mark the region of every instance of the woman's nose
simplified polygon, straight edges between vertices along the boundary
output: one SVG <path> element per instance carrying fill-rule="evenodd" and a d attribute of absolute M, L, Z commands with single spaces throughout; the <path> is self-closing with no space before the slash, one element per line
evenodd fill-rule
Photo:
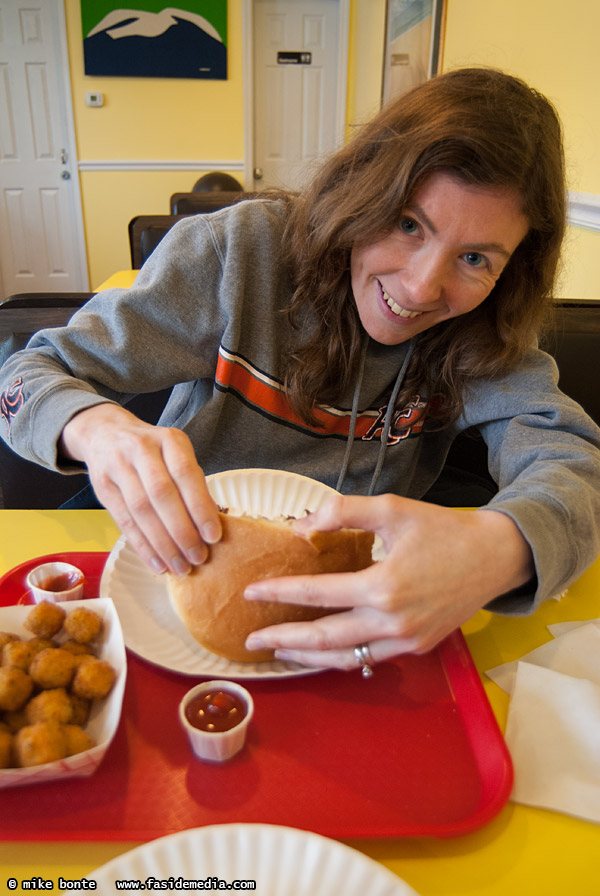
<path fill-rule="evenodd" d="M 444 292 L 447 275 L 447 265 L 444 259 L 431 252 L 418 253 L 412 258 L 408 273 L 408 277 L 405 282 L 405 288 L 411 298 L 411 305 L 426 305 L 437 302 Z"/>

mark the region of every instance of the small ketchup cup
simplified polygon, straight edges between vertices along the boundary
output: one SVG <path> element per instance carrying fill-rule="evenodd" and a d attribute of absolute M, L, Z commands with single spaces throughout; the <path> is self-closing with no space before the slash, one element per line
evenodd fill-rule
<path fill-rule="evenodd" d="M 248 727 L 253 715 L 254 709 L 252 697 L 246 689 L 231 681 L 214 680 L 199 684 L 186 693 L 179 705 L 179 718 L 197 758 L 210 761 L 224 761 L 238 753 L 244 746 Z"/>
<path fill-rule="evenodd" d="M 36 567 L 29 572 L 26 581 L 27 586 L 37 603 L 42 601 L 57 602 L 82 599 L 83 595 L 83 587 L 85 580 L 83 572 L 73 565 L 63 562 L 49 562 Z"/>

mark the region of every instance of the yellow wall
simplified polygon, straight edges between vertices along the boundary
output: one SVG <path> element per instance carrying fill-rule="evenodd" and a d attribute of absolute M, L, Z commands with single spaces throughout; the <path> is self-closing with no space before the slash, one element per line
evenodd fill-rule
<path fill-rule="evenodd" d="M 229 78 L 225 81 L 93 77 L 84 75 L 80 0 L 65 0 L 74 121 L 79 163 L 112 160 L 225 160 L 236 162 L 243 161 L 242 20 L 242 0 L 229 0 L 228 47 Z M 128 221 L 136 214 L 168 214 L 171 193 L 190 190 L 204 170 L 147 171 L 81 170 L 80 180 L 91 289 L 98 285 L 116 270 L 131 267 L 127 232 Z M 85 94 L 91 90 L 104 93 L 104 106 L 93 108 L 85 106 Z M 242 171 L 229 171 L 243 183 Z"/>
<path fill-rule="evenodd" d="M 242 0 L 229 0 L 228 50 L 229 74 L 227 81 L 104 78 L 84 76 L 80 0 L 65 0 L 76 138 L 80 165 L 98 160 L 244 160 L 242 41 Z M 557 107 L 565 125 L 570 190 L 600 195 L 600 116 L 593 67 L 600 24 L 600 5 L 584 0 L 574 0 L 567 6 L 560 0 L 447 0 L 446 28 L 443 50 L 443 69 L 472 64 L 494 64 L 524 78 L 550 97 Z M 203 170 L 139 171 L 80 171 L 80 178 L 91 287 L 97 286 L 116 270 L 130 267 L 127 223 L 136 214 L 166 214 L 171 193 L 190 189 Z M 386 0 L 351 0 L 347 120 L 350 129 L 366 120 L 380 105 Z M 568 236 L 560 295 L 600 298 L 600 233 L 572 227 Z M 103 108 L 88 108 L 83 100 L 87 91 L 101 91 L 106 99 Z M 243 182 L 243 172 L 220 165 Z"/>
<path fill-rule="evenodd" d="M 482 64 L 496 66 L 523 78 L 545 94 L 556 106 L 564 125 L 569 190 L 600 195 L 600 105 L 595 67 L 598 35 L 600 31 L 600 4 L 582 0 L 502 0 L 448 0 L 443 62 L 444 70 L 472 64 Z M 566 243 L 559 295 L 580 298 L 600 298 L 600 232 L 571 226 Z"/>
<path fill-rule="evenodd" d="M 137 78 L 105 78 L 84 76 L 80 0 L 65 0 L 75 128 L 79 161 L 84 223 L 91 289 L 107 279 L 114 271 L 131 267 L 126 225 L 135 214 L 168 214 L 171 193 L 190 190 L 203 171 L 183 170 L 147 171 L 84 170 L 87 162 L 113 160 L 225 160 L 242 163 L 244 156 L 243 95 L 242 0 L 228 0 L 228 80 L 223 82 Z M 351 0 L 350 11 L 349 81 L 347 118 L 350 125 L 366 120 L 379 108 L 384 39 L 385 0 Z M 104 93 L 104 107 L 92 108 L 85 106 L 85 94 L 91 90 Z M 243 184 L 243 172 L 220 164 L 219 168 L 232 174 Z"/>

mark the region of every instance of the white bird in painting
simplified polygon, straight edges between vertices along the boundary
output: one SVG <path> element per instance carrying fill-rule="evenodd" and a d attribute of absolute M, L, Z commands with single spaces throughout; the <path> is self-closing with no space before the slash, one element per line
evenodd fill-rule
<path fill-rule="evenodd" d="M 88 33 L 87 38 L 104 31 L 113 39 L 129 36 L 140 36 L 152 38 L 161 34 L 177 23 L 177 19 L 183 19 L 192 23 L 221 43 L 222 39 L 212 24 L 200 15 L 176 8 L 166 8 L 158 13 L 129 9 L 120 9 L 111 11 Z"/>

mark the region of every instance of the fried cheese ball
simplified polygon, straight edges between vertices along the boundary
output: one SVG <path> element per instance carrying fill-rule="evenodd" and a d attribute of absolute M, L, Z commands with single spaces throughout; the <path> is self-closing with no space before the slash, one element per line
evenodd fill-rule
<path fill-rule="evenodd" d="M 67 746 L 67 755 L 75 755 L 96 746 L 94 739 L 78 725 L 74 724 L 66 724 L 63 729 L 66 736 Z"/>
<path fill-rule="evenodd" d="M 62 649 L 67 650 L 75 656 L 88 655 L 93 655 L 91 646 L 86 643 L 81 643 L 73 639 L 68 639 L 60 645 Z"/>
<path fill-rule="evenodd" d="M 33 637 L 27 642 L 31 647 L 35 653 L 37 653 L 44 649 L 49 648 L 55 648 L 59 645 L 50 638 Z"/>
<path fill-rule="evenodd" d="M 67 737 L 62 727 L 52 722 L 40 722 L 21 728 L 14 738 L 14 747 L 16 762 L 19 767 L 28 767 L 35 766 L 65 758 L 67 754 Z"/>
<path fill-rule="evenodd" d="M 7 632 L 0 632 L 0 654 L 7 643 L 21 640 L 19 636 L 15 634 Z"/>
<path fill-rule="evenodd" d="M 21 728 L 29 724 L 26 712 L 26 706 L 18 710 L 4 712 L 4 721 L 10 731 L 14 734 Z"/>
<path fill-rule="evenodd" d="M 73 714 L 73 707 L 71 698 L 63 687 L 42 691 L 27 702 L 25 710 L 28 724 L 34 724 L 38 722 L 55 722 L 63 725 L 71 722 Z"/>
<path fill-rule="evenodd" d="M 28 641 L 13 641 L 5 644 L 2 650 L 2 666 L 16 666 L 27 671 L 35 654 L 35 648 L 31 646 Z"/>
<path fill-rule="evenodd" d="M 89 653 L 83 653 L 81 654 L 74 654 L 74 675 L 80 666 L 86 663 L 96 660 L 96 658 L 93 654 Z"/>
<path fill-rule="evenodd" d="M 13 736 L 7 726 L 0 725 L 0 769 L 10 768 L 13 763 Z"/>
<path fill-rule="evenodd" d="M 93 699 L 100 699 L 106 696 L 113 686 L 116 676 L 114 669 L 108 662 L 93 658 L 92 660 L 79 665 L 72 683 L 72 692 L 78 696 Z"/>
<path fill-rule="evenodd" d="M 58 604 L 47 601 L 42 601 L 30 611 L 23 624 L 25 628 L 30 631 L 35 635 L 42 638 L 52 638 L 62 627 L 67 612 Z"/>
<path fill-rule="evenodd" d="M 0 666 L 0 710 L 6 710 L 10 711 L 20 709 L 26 702 L 29 698 L 32 692 L 34 684 L 32 679 L 28 673 L 18 667 L 12 666 Z"/>
<path fill-rule="evenodd" d="M 29 668 L 29 673 L 35 684 L 44 689 L 67 687 L 72 680 L 74 667 L 74 658 L 72 654 L 60 648 L 47 648 L 36 654 Z"/>
<path fill-rule="evenodd" d="M 98 635 L 102 628 L 102 619 L 96 612 L 85 607 L 78 607 L 69 613 L 64 622 L 64 629 L 71 639 L 79 643 L 86 644 L 94 640 Z"/>
<path fill-rule="evenodd" d="M 89 717 L 91 706 L 91 700 L 78 696 L 75 694 L 71 694 L 70 696 L 72 711 L 71 723 L 83 727 L 87 724 Z"/>

